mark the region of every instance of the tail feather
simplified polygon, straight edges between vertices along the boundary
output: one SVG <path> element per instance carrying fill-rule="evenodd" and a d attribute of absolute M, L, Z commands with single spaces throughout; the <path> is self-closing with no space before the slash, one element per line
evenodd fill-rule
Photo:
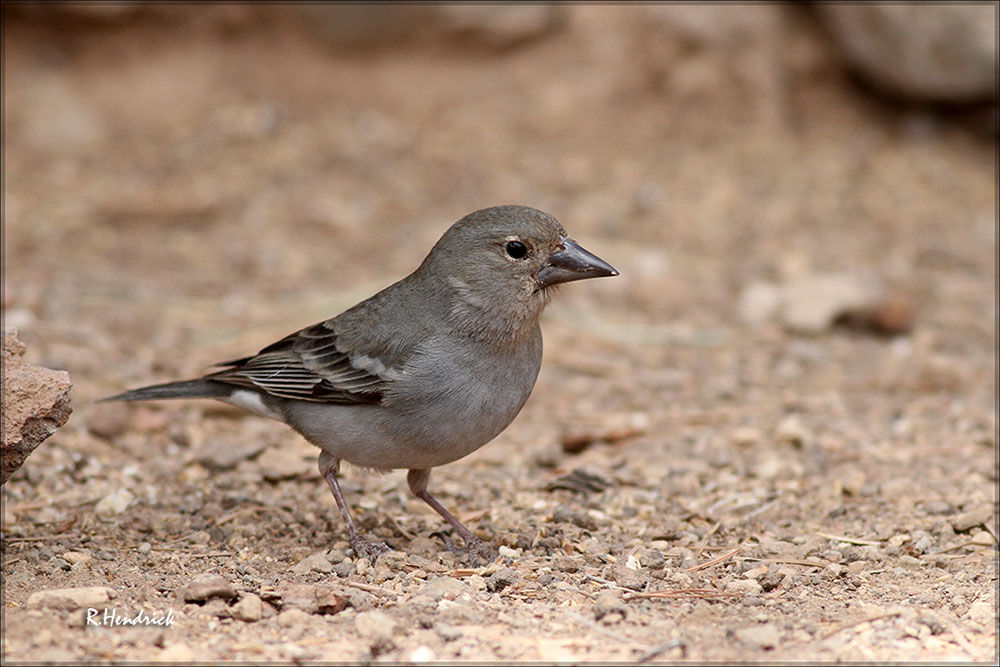
<path fill-rule="evenodd" d="M 233 388 L 223 383 L 205 379 L 192 380 L 159 384 L 130 390 L 120 394 L 100 399 L 101 402 L 108 401 L 130 401 L 187 398 L 226 398 L 232 393 Z"/>

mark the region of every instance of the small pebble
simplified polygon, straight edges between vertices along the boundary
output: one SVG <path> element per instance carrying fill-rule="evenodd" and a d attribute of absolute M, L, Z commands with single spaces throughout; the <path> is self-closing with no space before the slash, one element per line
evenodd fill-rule
<path fill-rule="evenodd" d="M 309 613 L 297 608 L 282 610 L 278 615 L 277 620 L 279 624 L 283 627 L 289 628 L 306 623 L 309 618 Z"/>
<path fill-rule="evenodd" d="M 378 648 L 383 650 L 392 646 L 394 642 L 393 637 L 397 629 L 397 624 L 386 612 L 379 610 L 371 610 L 358 613 L 355 619 L 355 628 L 360 637 L 368 642 L 373 649 Z"/>
<path fill-rule="evenodd" d="M 255 622 L 261 619 L 263 614 L 263 603 L 260 597 L 252 593 L 248 593 L 243 595 L 239 601 L 232 607 L 232 616 L 237 619 L 246 622 Z"/>
<path fill-rule="evenodd" d="M 973 509 L 951 516 L 949 521 L 955 532 L 964 532 L 978 526 L 985 526 L 990 522 L 993 514 L 993 508 L 989 505 L 983 505 Z"/>
<path fill-rule="evenodd" d="M 742 447 L 753 447 L 759 445 L 763 440 L 764 436 L 762 431 L 757 428 L 749 426 L 742 426 L 733 430 L 730 436 L 730 440 L 734 445 Z"/>
<path fill-rule="evenodd" d="M 578 572 L 580 568 L 580 563 L 578 559 L 567 557 L 558 557 L 553 562 L 553 567 L 560 571 L 572 573 Z"/>
<path fill-rule="evenodd" d="M 564 504 L 559 504 L 552 513 L 552 521 L 558 523 L 570 523 L 586 530 L 596 530 L 598 525 L 594 518 L 584 511 L 572 508 Z"/>
<path fill-rule="evenodd" d="M 596 619 L 604 621 L 606 623 L 618 622 L 625 619 L 627 615 L 627 607 L 616 592 L 612 591 L 605 591 L 599 594 L 594 604 L 594 614 Z"/>
<path fill-rule="evenodd" d="M 51 589 L 39 591 L 31 594 L 25 604 L 26 608 L 52 608 L 72 610 L 91 607 L 98 608 L 107 605 L 116 595 L 116 591 L 107 587 L 98 586 L 94 587 L 83 587 L 60 589 Z"/>
<path fill-rule="evenodd" d="M 110 520 L 116 516 L 122 514 L 129 506 L 135 498 L 133 494 L 126 489 L 122 488 L 108 494 L 97 503 L 94 510 L 96 515 L 103 520 Z"/>
<path fill-rule="evenodd" d="M 783 583 L 784 576 L 777 568 L 771 567 L 757 580 L 764 592 L 769 592 Z"/>
<path fill-rule="evenodd" d="M 776 429 L 775 437 L 780 442 L 786 443 L 798 447 L 803 447 L 807 446 L 812 442 L 813 436 L 811 432 L 805 427 L 800 418 L 796 415 L 789 415 L 780 422 Z"/>
<path fill-rule="evenodd" d="M 437 655 L 429 646 L 421 645 L 408 654 L 408 661 L 412 663 L 424 663 L 437 661 Z"/>
<path fill-rule="evenodd" d="M 733 593 L 743 595 L 759 595 L 764 591 L 761 585 L 758 581 L 751 579 L 735 579 L 726 584 L 725 591 L 729 593 Z"/>
<path fill-rule="evenodd" d="M 666 564 L 666 561 L 663 555 L 659 550 L 648 548 L 642 550 L 638 555 L 639 560 L 643 566 L 653 570 L 659 570 L 664 568 Z"/>
<path fill-rule="evenodd" d="M 513 559 L 517 559 L 521 554 L 520 550 L 511 548 L 505 545 L 500 545 L 498 548 L 498 553 L 501 557 Z"/>
<path fill-rule="evenodd" d="M 459 579 L 443 576 L 439 576 L 422 585 L 418 591 L 419 595 L 429 597 L 432 601 L 437 601 L 442 599 L 453 600 L 464 594 L 467 594 L 471 590 L 469 586 Z"/>
<path fill-rule="evenodd" d="M 764 649 L 772 649 L 778 646 L 781 638 L 778 626 L 774 624 L 766 624 L 737 629 L 734 634 L 737 640 Z"/>
<path fill-rule="evenodd" d="M 237 593 L 227 580 L 219 574 L 207 573 L 196 577 L 181 589 L 180 596 L 185 602 L 203 602 L 214 597 L 229 599 L 235 598 Z"/>
<path fill-rule="evenodd" d="M 509 568 L 503 568 L 490 575 L 486 580 L 486 588 L 491 592 L 495 592 L 500 591 L 514 583 L 520 578 L 517 572 Z"/>
<path fill-rule="evenodd" d="M 823 573 L 826 577 L 831 579 L 840 577 L 843 573 L 845 568 L 838 563 L 831 563 L 824 568 Z"/>
<path fill-rule="evenodd" d="M 93 559 L 89 554 L 77 551 L 68 551 L 61 555 L 62 559 L 72 565 L 73 565 L 79 562 L 88 563 Z"/>
<path fill-rule="evenodd" d="M 974 544 L 978 546 L 992 546 L 995 542 L 995 540 L 989 532 L 985 531 L 978 531 L 972 536 L 971 541 Z"/>
<path fill-rule="evenodd" d="M 152 658 L 154 662 L 186 664 L 193 664 L 196 660 L 196 655 L 193 649 L 188 645 L 181 643 L 174 643 L 161 651 Z"/>
<path fill-rule="evenodd" d="M 291 568 L 292 572 L 298 574 L 303 574 L 311 572 L 326 574 L 330 573 L 334 571 L 334 566 L 326 559 L 325 554 L 321 552 L 316 552 L 305 558 Z"/>

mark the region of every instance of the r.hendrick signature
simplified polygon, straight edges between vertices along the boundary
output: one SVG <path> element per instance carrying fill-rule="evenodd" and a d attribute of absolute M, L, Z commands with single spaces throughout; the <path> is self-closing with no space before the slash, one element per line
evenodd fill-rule
<path fill-rule="evenodd" d="M 86 625 L 105 626 L 170 626 L 174 623 L 173 610 L 168 610 L 166 614 L 154 612 L 148 613 L 142 610 L 133 616 L 118 613 L 116 608 L 105 608 L 101 616 L 101 610 L 88 607 L 86 615 Z"/>

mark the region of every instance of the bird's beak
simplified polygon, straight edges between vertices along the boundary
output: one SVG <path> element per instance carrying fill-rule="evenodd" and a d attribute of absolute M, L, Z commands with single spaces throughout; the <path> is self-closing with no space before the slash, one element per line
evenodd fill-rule
<path fill-rule="evenodd" d="M 546 263 L 539 271 L 536 277 L 540 288 L 545 288 L 555 284 L 589 278 L 611 276 L 617 276 L 619 272 L 603 260 L 586 250 L 574 241 L 565 237 L 561 237 L 561 244 L 558 250 L 549 256 Z"/>

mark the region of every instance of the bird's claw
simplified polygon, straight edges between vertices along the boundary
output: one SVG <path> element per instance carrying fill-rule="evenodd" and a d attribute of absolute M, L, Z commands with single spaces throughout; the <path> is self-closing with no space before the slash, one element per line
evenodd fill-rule
<path fill-rule="evenodd" d="M 495 561 L 499 555 L 497 550 L 474 535 L 464 536 L 465 542 L 464 547 L 456 546 L 442 531 L 434 534 L 440 538 L 444 543 L 447 550 L 459 556 L 466 558 L 473 566 L 485 566 Z"/>
<path fill-rule="evenodd" d="M 497 549 L 474 536 L 472 540 L 467 542 L 465 548 L 465 552 L 469 560 L 475 564 L 480 566 L 487 565 L 495 561 L 499 556 Z"/>
<path fill-rule="evenodd" d="M 367 558 L 373 566 L 376 560 L 379 555 L 392 551 L 393 549 L 384 542 L 371 542 L 359 536 L 351 539 L 351 545 L 356 558 Z"/>

